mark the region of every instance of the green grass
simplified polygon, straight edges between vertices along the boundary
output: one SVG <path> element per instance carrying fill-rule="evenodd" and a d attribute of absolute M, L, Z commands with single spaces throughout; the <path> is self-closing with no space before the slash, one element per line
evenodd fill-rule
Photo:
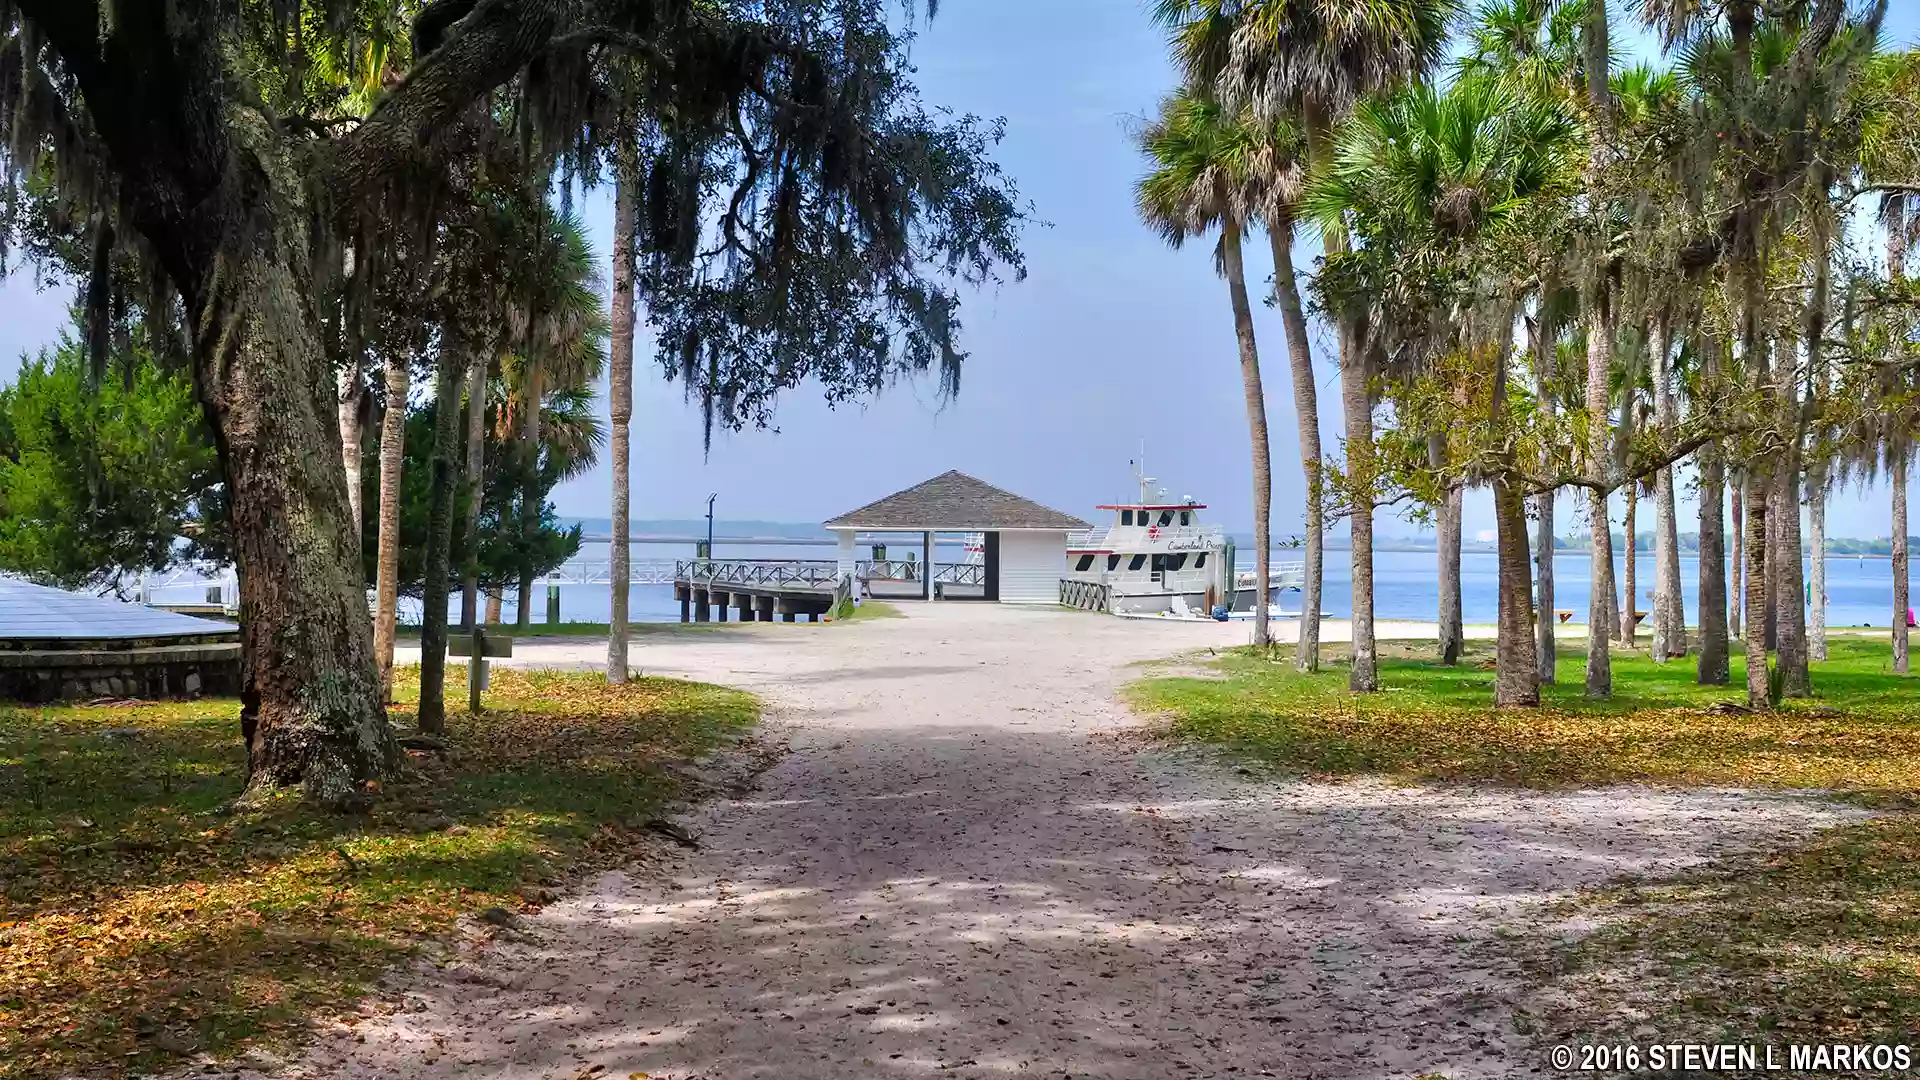
<path fill-rule="evenodd" d="M 1382 694 L 1351 696 L 1344 662 L 1309 677 L 1293 672 L 1289 649 L 1274 656 L 1239 649 L 1213 663 L 1215 678 L 1149 677 L 1128 689 L 1137 704 L 1162 712 L 1169 736 L 1217 743 L 1281 771 L 1336 777 L 1381 776 L 1403 781 L 1482 783 L 1558 789 L 1635 782 L 1681 786 L 1819 789 L 1874 806 L 1882 817 L 1829 830 L 1789 849 L 1733 860 L 1664 880 L 1623 883 L 1571 898 L 1559 913 L 1594 920 L 1599 929 L 1569 942 L 1555 934 L 1499 942 L 1502 960 L 1524 959 L 1548 1003 L 1542 1015 L 1514 1018 L 1547 1044 L 1601 1041 L 1914 1042 L 1920 994 L 1920 681 L 1890 674 L 1884 636 L 1833 638 L 1830 661 L 1813 666 L 1817 697 L 1758 713 L 1713 711 L 1712 705 L 1745 701 L 1742 661 L 1734 657 L 1734 687 L 1700 687 L 1691 659 L 1657 666 L 1642 654 L 1613 654 L 1615 698 L 1597 703 L 1582 697 L 1584 655 L 1562 643 L 1557 686 L 1545 687 L 1541 709 L 1494 710 L 1487 647 L 1472 650 L 1457 669 L 1434 664 L 1431 646 L 1382 646 Z"/>
<path fill-rule="evenodd" d="M 903 613 L 894 605 L 883 601 L 868 599 L 852 609 L 851 613 L 834 621 L 839 623 L 880 619 L 895 619 L 904 617 Z"/>
<path fill-rule="evenodd" d="M 717 687 L 655 678 L 610 688 L 593 674 L 525 672 L 496 668 L 486 714 L 450 716 L 447 757 L 411 755 L 409 775 L 390 787 L 368 815 L 322 815 L 290 796 L 244 812 L 229 809 L 243 782 L 236 703 L 230 700 L 106 707 L 0 708 L 0 1077 L 124 1073 L 160 1067 L 193 1052 L 230 1053 L 255 1041 L 290 1038 L 314 1015 L 349 1004 L 384 968 L 448 933 L 460 915 L 486 909 L 534 907 L 578 874 L 627 860 L 640 850 L 643 825 L 677 790 L 661 761 L 704 753 L 747 731 L 759 711 L 751 696 Z M 413 699 L 412 672 L 402 672 L 400 696 Z M 393 719 L 407 727 L 410 706 L 401 705 Z"/>
<path fill-rule="evenodd" d="M 1355 695 L 1346 690 L 1348 668 L 1339 650 L 1318 674 L 1300 675 L 1292 668 L 1291 651 L 1234 650 L 1213 663 L 1215 678 L 1149 678 L 1128 689 L 1135 704 L 1163 715 L 1173 736 L 1224 745 L 1280 769 L 1333 776 L 1384 775 L 1410 780 L 1454 780 L 1552 787 L 1631 782 L 1781 786 L 1908 792 L 1920 787 L 1920 683 L 1889 672 L 1885 644 L 1867 639 L 1834 640 L 1829 661 L 1814 667 L 1815 699 L 1788 702 L 1779 712 L 1721 714 L 1710 706 L 1745 701 L 1742 660 L 1735 656 L 1732 686 L 1699 686 L 1691 658 L 1657 666 L 1642 653 L 1613 653 L 1614 698 L 1596 702 L 1583 697 L 1584 656 L 1562 643 L 1555 685 L 1542 687 L 1542 709 L 1494 710 L 1490 645 L 1476 642 L 1456 668 L 1433 662 L 1431 645 L 1383 642 L 1380 649 L 1381 694 Z"/>

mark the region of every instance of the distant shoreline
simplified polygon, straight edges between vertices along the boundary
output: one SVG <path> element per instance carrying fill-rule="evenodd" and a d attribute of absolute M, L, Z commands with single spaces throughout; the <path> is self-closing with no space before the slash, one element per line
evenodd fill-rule
<path fill-rule="evenodd" d="M 831 546 L 837 539 L 818 525 L 750 520 L 716 520 L 713 524 L 715 545 L 758 546 L 782 545 Z M 629 530 L 630 543 L 653 545 L 690 545 L 705 541 L 707 533 L 705 520 L 661 519 L 631 522 Z M 1377 538 L 1375 552 L 1438 554 L 1437 546 L 1430 542 L 1405 538 Z M 605 518 L 562 519 L 582 528 L 584 543 L 610 543 L 611 522 Z M 1891 560 L 1890 553 L 1827 552 L 1827 559 Z M 1496 554 L 1498 549 L 1491 543 L 1468 541 L 1462 543 L 1461 554 Z M 1346 537 L 1328 537 L 1324 551 L 1351 552 L 1351 546 Z M 1590 546 L 1556 547 L 1557 555 L 1591 555 Z M 1251 547 L 1251 535 L 1234 533 L 1228 535 L 1238 547 Z M 1302 552 L 1300 546 L 1275 543 L 1271 549 L 1277 552 Z M 1698 559 L 1698 550 L 1682 550 L 1682 559 Z M 1920 557 L 1920 545 L 1915 545 L 1910 558 Z M 1812 550 L 1802 547 L 1802 558 L 1812 555 Z M 1637 554 L 1650 557 L 1654 552 L 1642 549 Z M 947 539 L 940 542 L 952 545 L 958 540 Z"/>

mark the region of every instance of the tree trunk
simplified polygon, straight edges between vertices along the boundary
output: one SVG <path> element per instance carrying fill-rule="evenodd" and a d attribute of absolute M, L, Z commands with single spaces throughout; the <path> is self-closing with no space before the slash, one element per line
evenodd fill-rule
<path fill-rule="evenodd" d="M 1607 498 L 1603 493 L 1589 490 L 1589 516 L 1598 523 L 1590 540 L 1590 562 L 1592 585 L 1592 599 L 1590 603 L 1585 693 L 1590 697 L 1603 698 L 1611 696 L 1610 633 L 1615 582 Z"/>
<path fill-rule="evenodd" d="M 1908 461 L 1905 440 L 1896 436 L 1891 473 L 1891 563 L 1893 590 L 1892 665 L 1894 673 L 1905 674 L 1909 673 L 1909 638 L 1908 617 L 1911 606 L 1909 587 L 1908 518 L 1907 498 L 1908 486 Z"/>
<path fill-rule="evenodd" d="M 461 390 L 464 350 L 453 347 L 453 341 L 444 336 L 436 363 L 435 420 L 430 460 L 429 520 L 424 559 L 423 611 L 419 705 L 416 723 L 422 732 L 438 733 L 444 730 L 445 705 L 444 698 L 449 594 L 452 575 L 450 556 L 455 501 L 461 477 L 455 462 L 461 439 Z"/>
<path fill-rule="evenodd" d="M 534 581 L 531 542 L 539 528 L 542 499 L 540 489 L 541 447 L 541 412 L 544 399 L 543 372 L 537 359 L 528 358 L 525 376 L 521 446 L 523 482 L 520 500 L 519 532 L 522 543 L 517 592 L 516 627 L 523 631 L 529 626 L 533 600 L 532 592 Z"/>
<path fill-rule="evenodd" d="M 1379 690 L 1374 622 L 1373 542 L 1373 445 L 1371 396 L 1369 386 L 1370 364 L 1360 341 L 1360 329 L 1352 315 L 1342 315 L 1340 333 L 1342 406 L 1351 503 L 1349 515 L 1353 609 L 1352 630 L 1352 662 L 1349 678 L 1350 691 L 1371 692 Z"/>
<path fill-rule="evenodd" d="M 496 587 L 487 591 L 487 601 L 485 615 L 485 624 L 490 625 L 500 625 L 502 620 L 503 592 L 501 588 Z"/>
<path fill-rule="evenodd" d="M 1744 638 L 1744 613 L 1746 600 L 1745 581 L 1745 544 L 1746 522 L 1743 497 L 1745 482 L 1744 473 L 1736 471 L 1732 479 L 1730 496 L 1731 506 L 1732 557 L 1731 564 L 1731 601 L 1728 611 L 1729 636 Z"/>
<path fill-rule="evenodd" d="M 1768 504 L 1761 485 L 1764 481 L 1756 471 L 1750 469 L 1745 472 L 1746 502 L 1744 589 L 1744 634 L 1746 677 L 1750 708 L 1767 708 L 1770 704 L 1768 681 L 1767 602 L 1766 593 L 1768 580 L 1767 551 Z"/>
<path fill-rule="evenodd" d="M 337 421 L 342 444 L 342 463 L 347 482 L 349 506 L 349 531 L 355 540 L 357 550 L 362 528 L 362 443 L 360 413 L 365 388 L 355 358 L 349 358 L 349 364 L 339 372 Z"/>
<path fill-rule="evenodd" d="M 357 537 L 348 528 L 350 509 L 336 422 L 321 407 L 336 398 L 337 384 L 320 347 L 306 253 L 287 229 L 258 239 L 213 286 L 218 295 L 189 297 L 189 310 L 233 313 L 197 342 L 198 390 L 216 434 L 230 499 L 229 513 L 240 592 L 243 679 L 241 724 L 249 758 L 248 794 L 300 783 L 309 800 L 336 807 L 360 799 L 367 783 L 390 778 L 400 759 L 381 701 Z"/>
<path fill-rule="evenodd" d="M 1536 499 L 1537 533 L 1535 548 L 1537 598 L 1535 632 L 1535 652 L 1539 682 L 1550 685 L 1556 683 L 1557 645 L 1557 612 L 1555 604 L 1555 490 L 1541 493 Z M 1558 332 L 1546 322 L 1546 307 L 1554 289 L 1551 277 L 1541 290 L 1540 314 L 1532 325 L 1536 396 L 1541 414 L 1550 425 L 1557 410 L 1553 389 L 1556 361 L 1554 350 Z"/>
<path fill-rule="evenodd" d="M 1823 462 L 1810 469 L 1809 489 L 1809 531 L 1808 542 L 1810 565 L 1807 650 L 1809 661 L 1823 662 L 1828 659 L 1826 615 L 1826 532 L 1827 470 Z"/>
<path fill-rule="evenodd" d="M 1263 646 L 1271 643 L 1268 614 L 1270 548 L 1271 464 L 1266 412 L 1251 310 L 1245 282 L 1240 225 L 1229 220 L 1223 231 L 1222 248 L 1225 272 L 1229 286 L 1252 448 L 1252 465 L 1254 488 L 1254 540 L 1256 568 L 1253 644 Z"/>
<path fill-rule="evenodd" d="M 1806 646 L 1805 603 L 1805 574 L 1802 559 L 1803 537 L 1800 515 L 1801 485 L 1799 452 L 1796 445 L 1790 445 L 1779 481 L 1774 513 L 1774 553 L 1775 583 L 1773 588 L 1777 647 L 1783 694 L 1790 697 L 1807 697 L 1812 693 Z"/>
<path fill-rule="evenodd" d="M 1528 546 L 1524 498 L 1505 477 L 1494 479 L 1494 497 L 1498 549 L 1498 609 L 1495 698 L 1495 706 L 1537 706 L 1540 702 L 1538 662 L 1535 656 L 1534 619 L 1528 577 Z M 1547 621 L 1543 611 L 1541 621 Z"/>
<path fill-rule="evenodd" d="M 464 475 L 469 496 L 463 525 L 464 549 L 467 557 L 462 594 L 462 631 L 476 637 L 480 621 L 478 577 L 478 527 L 483 509 L 485 482 L 485 417 L 488 393 L 488 359 L 485 350 L 475 349 L 466 381 L 467 396 L 465 462 Z"/>
<path fill-rule="evenodd" d="M 392 701 L 392 677 L 398 597 L 399 525 L 404 448 L 404 431 L 410 376 L 408 359 L 402 352 L 390 352 L 385 364 L 386 410 L 382 421 L 376 574 L 376 607 L 374 623 L 374 646 L 382 701 Z"/>
<path fill-rule="evenodd" d="M 629 670 L 629 605 L 631 585 L 629 531 L 630 487 L 629 469 L 635 309 L 635 276 L 634 249 L 638 199 L 633 148 L 629 138 L 622 136 L 617 150 L 614 230 L 612 244 L 611 349 L 609 359 L 610 437 L 609 444 L 612 472 L 610 566 L 610 620 L 606 676 L 610 683 L 626 683 Z"/>
<path fill-rule="evenodd" d="M 1617 627 L 1619 642 L 1627 649 L 1637 648 L 1637 513 L 1638 483 L 1630 481 L 1625 489 L 1625 512 L 1623 526 L 1625 534 L 1625 550 L 1622 561 L 1622 591 L 1624 599 Z"/>
<path fill-rule="evenodd" d="M 1656 561 L 1653 657 L 1656 663 L 1664 663 L 1671 657 L 1684 656 L 1687 651 L 1684 604 L 1681 580 L 1674 465 L 1663 466 L 1655 475 L 1656 523 L 1655 557 Z M 1663 444 L 1671 443 L 1677 421 L 1677 407 L 1671 377 L 1671 336 L 1668 319 L 1664 316 L 1655 324 L 1660 334 L 1653 347 L 1653 367 L 1655 419 Z"/>
<path fill-rule="evenodd" d="M 1438 506 L 1436 540 L 1438 595 L 1437 618 L 1437 640 L 1439 661 L 1444 667 L 1457 665 L 1462 651 L 1463 637 L 1460 572 L 1462 489 L 1457 485 L 1450 485 Z M 1429 459 L 1436 471 L 1445 465 L 1444 439 L 1435 434 L 1429 438 Z"/>
<path fill-rule="evenodd" d="M 1608 698 L 1612 693 L 1609 637 L 1615 586 L 1608 501 L 1605 492 L 1589 489 L 1591 587 L 1585 693 L 1590 697 Z M 1588 364 L 1585 394 L 1588 427 L 1586 451 L 1588 473 L 1596 480 L 1604 480 L 1610 471 L 1607 461 L 1613 326 L 1607 285 L 1597 284 L 1588 334 Z"/>
<path fill-rule="evenodd" d="M 1730 679 L 1728 644 L 1726 563 L 1723 506 L 1725 495 L 1725 468 L 1721 449 L 1710 443 L 1700 454 L 1699 553 L 1698 597 L 1700 637 L 1697 680 L 1701 685 L 1725 685 Z"/>
<path fill-rule="evenodd" d="M 1281 313 L 1288 349 L 1301 459 L 1306 483 L 1305 532 L 1305 575 L 1296 668 L 1304 673 L 1319 670 L 1320 615 L 1323 599 L 1324 492 L 1316 381 L 1312 365 L 1307 326 L 1292 258 L 1293 228 L 1290 219 L 1268 224 L 1275 269 L 1275 296 Z"/>

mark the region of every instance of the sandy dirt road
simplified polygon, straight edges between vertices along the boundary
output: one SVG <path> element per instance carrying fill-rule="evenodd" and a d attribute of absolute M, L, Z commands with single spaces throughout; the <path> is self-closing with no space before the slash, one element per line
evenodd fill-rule
<path fill-rule="evenodd" d="M 526 939 L 498 942 L 445 968 L 426 966 L 396 982 L 396 1008 L 327 1031 L 279 1076 L 419 1080 L 606 1076 L 720 1080 L 868 1077 L 1410 1077 L 1434 1070 L 1453 1078 L 1549 1075 L 1545 1051 L 1516 1036 L 1510 1006 L 1526 990 L 1487 945 L 1495 924 L 1543 898 L 1630 872 L 1661 871 L 1815 829 L 1847 812 L 1792 797 L 1627 789 L 1556 794 L 1259 780 L 1205 754 L 1148 749 L 1115 734 L 1136 723 L 1114 697 L 1142 660 L 1243 640 L 1245 627 L 1146 623 L 1058 611 L 955 604 L 908 607 L 908 618 L 819 627 L 754 626 L 642 639 L 633 656 L 646 670 L 743 686 L 764 695 L 794 750 L 744 799 L 706 803 L 685 818 L 703 842 L 663 874 L 609 874 L 531 918 Z M 527 644 L 516 662 L 597 665 L 603 643 Z"/>

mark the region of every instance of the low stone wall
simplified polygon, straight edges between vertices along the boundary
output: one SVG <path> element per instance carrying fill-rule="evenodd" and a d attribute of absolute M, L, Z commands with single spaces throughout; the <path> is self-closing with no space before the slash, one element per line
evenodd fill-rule
<path fill-rule="evenodd" d="M 105 697 L 155 699 L 237 695 L 240 689 L 240 643 L 231 641 L 125 647 L 61 648 L 0 648 L 0 699 L 34 703 Z"/>

